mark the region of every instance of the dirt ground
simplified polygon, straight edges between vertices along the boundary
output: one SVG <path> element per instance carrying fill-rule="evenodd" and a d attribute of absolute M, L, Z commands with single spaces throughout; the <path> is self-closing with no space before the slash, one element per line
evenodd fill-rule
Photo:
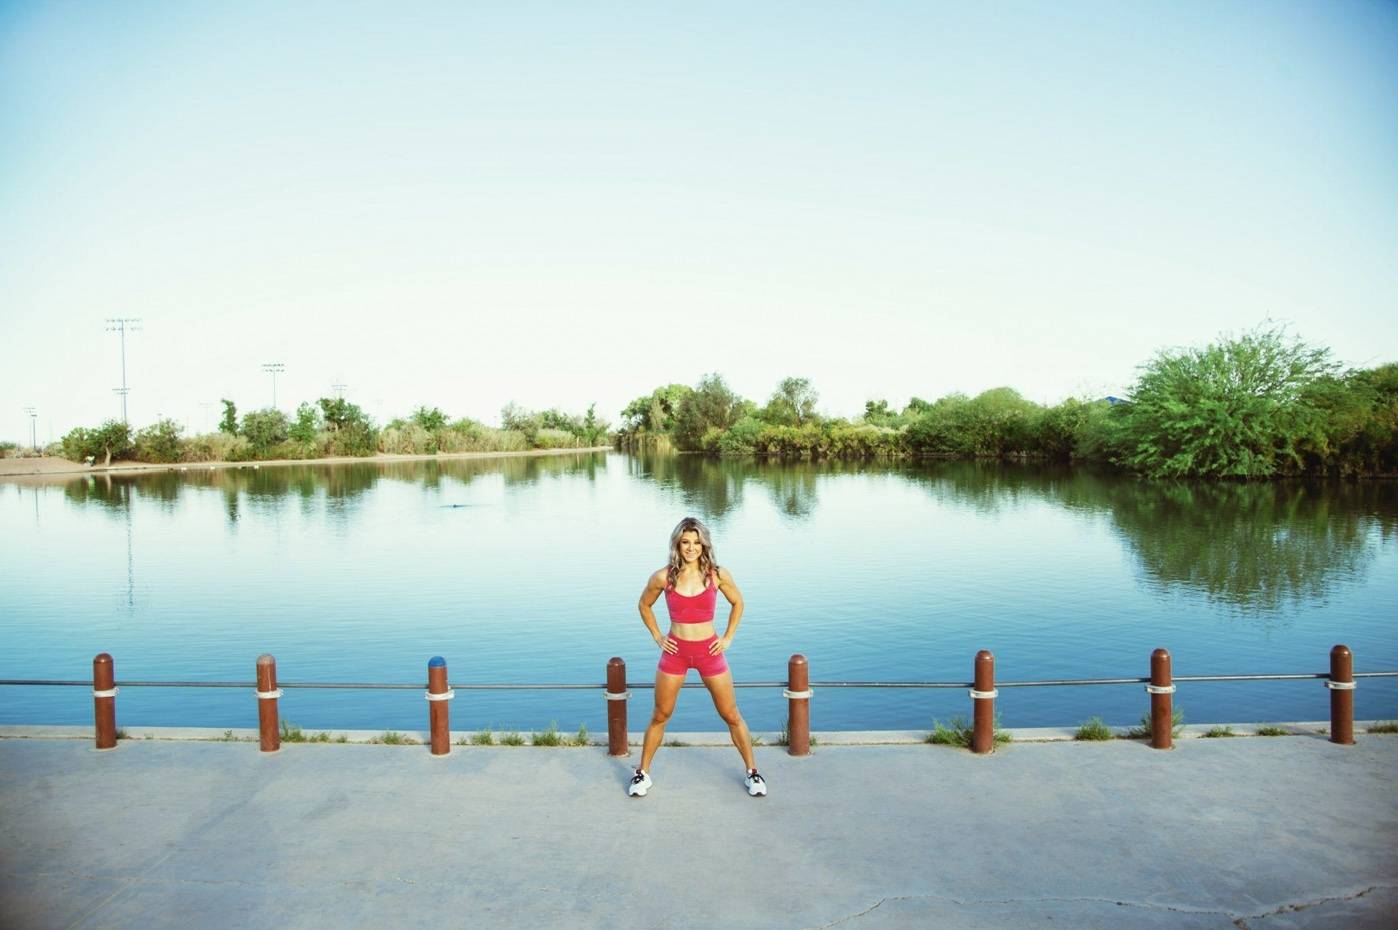
<path fill-rule="evenodd" d="M 83 474 L 127 474 L 148 471 L 165 471 L 186 468 L 234 468 L 251 466 L 272 467 L 283 465 L 366 463 L 553 455 L 583 452 L 608 451 L 609 446 L 577 449 L 542 449 L 517 452 L 481 452 L 416 455 L 392 455 L 380 454 L 369 457 L 340 457 L 298 460 L 279 460 L 248 462 L 213 462 L 154 464 L 124 461 L 114 462 L 108 469 L 99 465 L 92 467 L 51 456 L 0 459 L 0 478 L 23 481 L 44 480 L 67 480 Z"/>

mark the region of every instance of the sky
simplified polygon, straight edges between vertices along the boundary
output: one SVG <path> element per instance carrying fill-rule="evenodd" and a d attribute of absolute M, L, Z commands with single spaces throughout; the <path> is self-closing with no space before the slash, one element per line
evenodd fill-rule
<path fill-rule="evenodd" d="M 164 415 L 197 432 L 213 429 L 224 396 L 245 410 L 272 404 L 271 362 L 286 366 L 275 387 L 281 409 L 342 390 L 380 423 L 423 404 L 495 424 L 504 404 L 596 411 L 613 422 L 632 398 L 717 371 L 736 392 L 762 403 L 786 375 L 810 378 L 826 414 L 856 417 L 870 398 L 893 403 L 1010 385 L 1035 402 L 1126 393 L 1138 367 L 1155 353 L 1275 321 L 1350 367 L 1398 360 L 1398 2 L 704 3 L 15 2 L 0 0 L 0 438 L 28 441 L 32 405 L 40 443 L 120 414 L 121 345 L 107 318 L 141 318 L 125 345 L 130 422 L 138 428 Z"/>

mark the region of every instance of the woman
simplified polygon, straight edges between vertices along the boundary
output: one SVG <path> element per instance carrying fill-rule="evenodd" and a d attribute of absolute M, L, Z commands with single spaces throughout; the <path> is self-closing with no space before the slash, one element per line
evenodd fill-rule
<path fill-rule="evenodd" d="M 641 618 L 662 651 L 655 682 L 655 708 L 644 739 L 641 763 L 628 786 L 629 796 L 644 796 L 652 785 L 649 770 L 689 667 L 697 669 L 747 768 L 745 784 L 751 796 L 765 796 L 767 787 L 754 762 L 750 732 L 738 710 L 732 676 L 723 653 L 729 649 L 743 612 L 743 598 L 729 571 L 717 564 L 708 529 L 697 518 L 685 517 L 671 533 L 669 564 L 651 575 L 638 603 Z M 713 623 L 717 594 L 720 590 L 732 606 L 724 635 L 717 636 Z M 671 625 L 668 636 L 661 633 L 651 607 L 664 592 Z"/>

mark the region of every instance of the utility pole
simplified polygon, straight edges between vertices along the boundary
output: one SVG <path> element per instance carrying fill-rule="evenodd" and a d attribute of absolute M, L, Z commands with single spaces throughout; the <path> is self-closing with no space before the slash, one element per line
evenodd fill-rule
<path fill-rule="evenodd" d="M 36 423 L 37 413 L 36 408 L 31 406 L 23 408 L 31 420 L 31 446 L 34 451 L 38 451 L 36 435 Z"/>
<path fill-rule="evenodd" d="M 125 347 L 125 335 L 128 329 L 139 332 L 142 328 L 142 318 L 106 318 L 106 330 L 119 332 L 121 341 L 122 386 L 116 391 L 122 396 L 122 415 L 123 423 L 129 424 L 127 412 L 127 395 L 129 391 L 126 378 Z"/>
<path fill-rule="evenodd" d="M 278 362 L 276 363 L 264 363 L 262 366 L 263 370 L 269 372 L 272 376 L 272 393 L 273 401 L 272 408 L 277 409 L 276 382 L 278 373 L 284 372 L 285 368 L 283 363 Z"/>
<path fill-rule="evenodd" d="M 342 400 L 344 397 L 344 392 L 347 387 L 347 385 L 343 383 L 332 383 L 332 388 L 335 392 L 337 398 Z"/>

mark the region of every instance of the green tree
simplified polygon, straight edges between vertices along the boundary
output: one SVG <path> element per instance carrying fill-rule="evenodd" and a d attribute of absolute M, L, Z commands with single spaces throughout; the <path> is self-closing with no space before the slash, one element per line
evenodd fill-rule
<path fill-rule="evenodd" d="M 109 466 L 114 457 L 121 458 L 133 452 L 129 426 L 122 421 L 108 420 L 95 429 L 76 428 L 67 433 L 60 442 L 64 457 L 74 461 L 83 461 L 89 458 L 102 457 L 104 467 Z"/>
<path fill-rule="evenodd" d="M 815 408 L 819 395 L 812 387 L 808 378 L 788 377 L 781 381 L 760 415 L 761 420 L 777 425 L 802 426 L 816 421 Z"/>
<path fill-rule="evenodd" d="M 1265 477 L 1300 468 L 1302 461 L 1297 442 L 1308 433 L 1315 416 L 1314 402 L 1306 396 L 1319 380 L 1336 372 L 1327 349 L 1310 347 L 1277 328 L 1260 328 L 1236 337 L 1224 338 L 1205 347 L 1161 352 L 1143 367 L 1127 402 L 1112 408 L 1120 427 L 1120 463 L 1150 477 Z"/>
<path fill-rule="evenodd" d="M 711 430 L 725 431 L 737 421 L 743 410 L 741 399 L 730 390 L 719 374 L 713 373 L 703 377 L 693 391 L 685 396 L 676 415 L 673 434 L 676 445 L 682 450 L 697 451 L 702 449 L 704 435 Z"/>
<path fill-rule="evenodd" d="M 327 430 L 330 434 L 330 451 L 334 454 L 364 456 L 374 454 L 377 448 L 378 435 L 372 422 L 360 407 L 343 398 L 333 398 L 323 397 L 318 400 Z"/>
<path fill-rule="evenodd" d="M 289 437 L 289 424 L 286 415 L 278 410 L 268 408 L 244 414 L 241 426 L 241 432 L 248 440 L 255 454 L 264 454 L 273 446 L 286 441 Z"/>
<path fill-rule="evenodd" d="M 236 406 L 232 400 L 222 398 L 221 402 L 224 408 L 222 417 L 219 424 L 219 431 L 231 435 L 238 435 L 238 419 Z"/>
<path fill-rule="evenodd" d="M 622 430 L 629 432 L 645 431 L 654 433 L 671 431 L 674 427 L 675 417 L 685 397 L 694 392 L 691 387 L 680 383 L 656 388 L 651 394 L 634 399 L 622 412 Z"/>
<path fill-rule="evenodd" d="M 417 408 L 410 417 L 411 421 L 429 432 L 436 432 L 445 428 L 448 418 L 438 407 L 428 408 L 425 404 Z"/>
<path fill-rule="evenodd" d="M 504 430 L 522 433 L 530 447 L 534 447 L 538 432 L 542 427 L 537 416 L 513 401 L 509 401 L 501 410 L 501 423 Z"/>
<path fill-rule="evenodd" d="M 298 405 L 295 420 L 288 426 L 288 433 L 290 438 L 303 445 L 310 445 L 315 443 L 318 434 L 322 427 L 322 420 L 320 411 L 318 407 L 308 402 L 303 402 Z"/>

